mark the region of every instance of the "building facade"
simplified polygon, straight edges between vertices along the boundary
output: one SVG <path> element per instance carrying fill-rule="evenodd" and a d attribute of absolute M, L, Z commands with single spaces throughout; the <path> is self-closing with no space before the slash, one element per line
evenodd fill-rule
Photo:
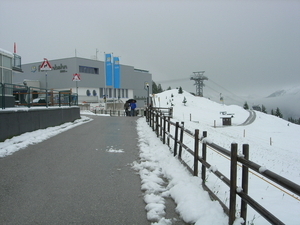
<path fill-rule="evenodd" d="M 148 71 L 136 69 L 132 66 L 124 65 L 120 65 L 120 88 L 115 89 L 111 86 L 106 86 L 105 77 L 104 61 L 95 60 L 76 57 L 62 59 L 48 60 L 53 70 L 49 71 L 41 71 L 40 68 L 42 62 L 31 63 L 22 65 L 23 74 L 13 74 L 13 84 L 25 84 L 29 86 L 34 86 L 40 88 L 45 88 L 59 90 L 70 90 L 74 93 L 78 93 L 78 103 L 103 103 L 105 98 L 107 102 L 112 101 L 124 102 L 129 99 L 137 99 L 137 107 L 142 107 L 146 104 L 147 92 L 146 84 L 149 84 L 149 90 L 152 90 L 152 76 Z M 74 79 L 76 74 L 80 74 L 79 75 L 75 77 L 81 79 Z"/>
<path fill-rule="evenodd" d="M 12 80 L 13 74 L 20 73 L 22 73 L 21 62 L 21 57 L 15 53 L 10 53 L 10 52 L 3 49 L 0 49 L 0 100 L 0 105 L 3 107 L 13 107 L 15 103 L 13 93 Z M 3 97 L 4 94 L 4 99 Z"/>

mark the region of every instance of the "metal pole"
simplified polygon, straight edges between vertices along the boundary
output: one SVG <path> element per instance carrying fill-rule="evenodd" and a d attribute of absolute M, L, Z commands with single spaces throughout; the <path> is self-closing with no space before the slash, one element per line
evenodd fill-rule
<path fill-rule="evenodd" d="M 47 74 L 47 70 L 46 72 L 46 76 L 45 74 L 46 78 L 46 107 L 48 107 L 48 87 Z"/>
<path fill-rule="evenodd" d="M 149 107 L 149 84 L 147 84 L 147 107 Z"/>

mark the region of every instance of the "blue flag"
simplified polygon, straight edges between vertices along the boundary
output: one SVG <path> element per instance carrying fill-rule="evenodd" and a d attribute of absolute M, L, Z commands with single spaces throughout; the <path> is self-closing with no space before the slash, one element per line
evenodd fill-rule
<path fill-rule="evenodd" d="M 114 88 L 120 88 L 120 72 L 119 57 L 115 57 L 113 58 L 114 70 Z"/>
<path fill-rule="evenodd" d="M 111 58 L 111 54 L 105 54 L 105 74 L 106 82 L 106 86 L 112 86 L 112 67 Z"/>

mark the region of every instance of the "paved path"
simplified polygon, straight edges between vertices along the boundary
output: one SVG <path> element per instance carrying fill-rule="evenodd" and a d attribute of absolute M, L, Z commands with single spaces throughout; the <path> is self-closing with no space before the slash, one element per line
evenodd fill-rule
<path fill-rule="evenodd" d="M 254 110 L 248 110 L 249 114 L 249 116 L 245 122 L 239 125 L 240 126 L 242 126 L 249 125 L 254 122 L 256 118 L 256 114 Z"/>
<path fill-rule="evenodd" d="M 93 116 L 93 121 L 74 128 L 38 144 L 30 146 L 9 156 L 0 159 L 0 224 L 11 224 L 15 225 L 38 224 L 48 225 L 61 224 L 150 224 L 146 217 L 145 204 L 142 197 L 140 178 L 131 168 L 130 164 L 138 158 L 138 154 L 136 126 L 136 118 L 128 117 L 101 117 Z M 124 153 L 114 153 L 105 151 L 111 147 L 115 149 L 123 149 Z"/>

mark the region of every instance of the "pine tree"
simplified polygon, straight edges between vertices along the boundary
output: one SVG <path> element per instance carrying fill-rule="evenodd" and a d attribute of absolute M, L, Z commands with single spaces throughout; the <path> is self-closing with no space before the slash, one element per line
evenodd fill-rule
<path fill-rule="evenodd" d="M 275 116 L 279 117 L 280 118 L 284 117 L 283 116 L 279 108 L 277 107 L 275 114 Z"/>
<path fill-rule="evenodd" d="M 186 101 L 186 99 L 185 96 L 183 100 L 184 106 L 186 106 L 187 99 Z"/>
<path fill-rule="evenodd" d="M 171 90 L 171 86 L 169 86 L 167 90 Z"/>
<path fill-rule="evenodd" d="M 263 104 L 262 106 L 262 111 L 263 113 L 267 113 L 266 108 Z"/>
<path fill-rule="evenodd" d="M 157 93 L 159 93 L 163 92 L 163 90 L 161 84 L 158 84 L 157 89 Z"/>
<path fill-rule="evenodd" d="M 152 92 L 153 94 L 157 94 L 158 92 L 158 88 L 155 82 L 153 80 L 152 82 Z"/>
<path fill-rule="evenodd" d="M 275 115 L 274 112 L 273 108 L 272 110 L 271 108 L 271 115 Z"/>
<path fill-rule="evenodd" d="M 245 109 L 249 109 L 249 107 L 246 101 L 243 107 Z"/>
<path fill-rule="evenodd" d="M 181 89 L 181 85 L 178 91 L 179 94 L 182 94 L 183 92 L 182 87 Z"/>

